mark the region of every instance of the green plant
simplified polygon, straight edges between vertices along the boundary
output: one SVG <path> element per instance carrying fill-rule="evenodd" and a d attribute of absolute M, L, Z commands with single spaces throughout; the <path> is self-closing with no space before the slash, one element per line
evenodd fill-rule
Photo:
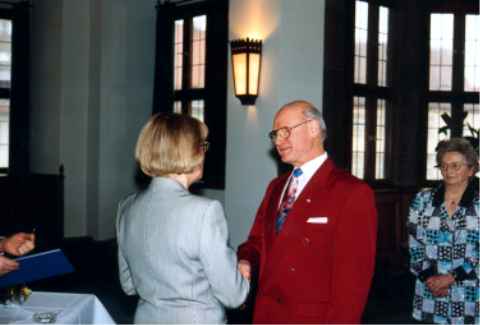
<path fill-rule="evenodd" d="M 462 123 L 463 125 L 467 126 L 468 129 L 470 133 L 470 136 L 465 136 L 464 134 L 464 138 L 468 140 L 474 147 L 478 152 L 479 148 L 480 129 L 475 129 L 469 122 L 465 123 L 465 119 L 468 115 L 468 112 L 463 112 Z M 442 120 L 444 121 L 446 125 L 442 127 L 437 132 L 442 133 L 446 135 L 448 134 L 448 130 L 452 131 L 454 127 L 454 121 L 448 113 L 443 113 L 441 116 Z"/>

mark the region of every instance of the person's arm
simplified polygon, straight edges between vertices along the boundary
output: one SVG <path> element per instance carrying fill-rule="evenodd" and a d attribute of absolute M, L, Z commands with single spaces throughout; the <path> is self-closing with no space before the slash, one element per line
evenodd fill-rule
<path fill-rule="evenodd" d="M 200 238 L 199 253 L 200 259 L 213 292 L 216 298 L 225 306 L 231 308 L 235 308 L 241 305 L 245 300 L 249 291 L 250 285 L 248 280 L 241 275 L 237 268 L 237 259 L 234 250 L 228 246 L 228 230 L 226 220 L 220 202 L 214 201 L 206 209 L 200 231 Z"/>
<path fill-rule="evenodd" d="M 374 273 L 377 227 L 377 217 L 373 193 L 369 187 L 364 184 L 353 189 L 351 194 L 339 215 L 334 240 L 332 290 L 330 305 L 325 323 L 359 323 L 367 300 L 371 282 Z"/>
<path fill-rule="evenodd" d="M 436 274 L 436 265 L 426 257 L 425 246 L 418 238 L 419 232 L 423 231 L 420 221 L 424 208 L 424 201 L 427 199 L 423 197 L 428 193 L 419 192 L 412 201 L 409 210 L 407 230 L 408 228 L 409 241 L 410 269 L 411 273 L 420 279 L 424 283 L 427 279 Z"/>
<path fill-rule="evenodd" d="M 466 242 L 465 259 L 464 263 L 451 271 L 450 273 L 455 280 L 455 282 L 460 282 L 469 279 L 478 279 L 480 276 L 479 272 L 480 270 L 479 266 L 480 254 L 479 228 L 478 219 L 480 215 L 480 204 L 478 198 L 473 205 L 473 210 L 476 216 L 477 223 L 475 225 L 475 221 L 471 222 L 469 226 L 467 226 L 467 235 Z"/>
<path fill-rule="evenodd" d="M 1 256 L 0 254 L 0 276 L 2 276 L 8 273 L 9 272 L 16 270 L 18 267 L 18 263 L 15 261 L 4 256 Z"/>
<path fill-rule="evenodd" d="M 478 224 L 470 223 L 467 220 L 466 239 L 466 247 L 464 251 L 464 263 L 454 269 L 450 270 L 448 274 L 441 274 L 435 275 L 426 280 L 426 283 L 435 296 L 440 296 L 447 295 L 449 287 L 455 283 L 461 282 L 468 279 L 478 279 L 479 259 L 479 233 Z M 478 215 L 480 208 L 477 200 L 477 204 L 472 208 L 476 211 L 476 215 Z"/>
<path fill-rule="evenodd" d="M 241 244 L 238 249 L 237 254 L 239 261 L 239 268 L 249 272 L 258 272 L 260 260 L 260 254 L 264 241 L 264 231 L 265 217 L 267 208 L 270 203 L 270 195 L 273 185 L 271 182 L 265 194 L 261 204 L 257 211 L 257 213 L 252 227 L 249 234 L 247 241 Z"/>
<path fill-rule="evenodd" d="M 121 237 L 120 233 L 121 233 L 122 222 L 121 222 L 123 206 L 124 206 L 126 200 L 120 203 L 117 211 L 116 226 L 118 246 L 118 255 L 119 275 L 120 283 L 123 290 L 127 295 L 135 295 L 137 294 L 132 278 L 128 264 L 123 254 L 119 240 Z"/>

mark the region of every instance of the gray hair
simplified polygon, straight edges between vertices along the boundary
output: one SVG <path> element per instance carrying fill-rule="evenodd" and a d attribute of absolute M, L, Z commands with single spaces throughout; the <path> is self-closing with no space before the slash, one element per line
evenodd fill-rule
<path fill-rule="evenodd" d="M 327 128 L 321 112 L 314 106 L 310 104 L 306 106 L 303 112 L 304 116 L 308 119 L 316 120 L 318 123 L 320 127 L 323 140 L 325 140 L 327 136 Z"/>
<path fill-rule="evenodd" d="M 477 153 L 471 143 L 467 139 L 455 137 L 448 140 L 443 140 L 437 145 L 436 152 L 437 150 L 436 157 L 437 166 L 441 164 L 443 156 L 448 152 L 456 152 L 461 154 L 465 158 L 466 162 L 469 167 L 473 167 L 474 174 L 478 173 L 479 167 L 479 158 Z"/>

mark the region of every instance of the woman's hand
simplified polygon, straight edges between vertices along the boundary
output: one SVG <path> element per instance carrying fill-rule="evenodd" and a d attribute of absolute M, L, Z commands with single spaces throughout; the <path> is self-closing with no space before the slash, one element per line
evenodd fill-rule
<path fill-rule="evenodd" d="M 435 297 L 442 297 L 447 295 L 449 287 L 455 282 L 455 280 L 453 276 L 449 274 L 445 274 L 447 275 L 435 275 L 428 278 L 425 283 L 429 289 Z"/>
<path fill-rule="evenodd" d="M 2 276 L 9 272 L 10 272 L 17 269 L 18 267 L 18 263 L 15 261 L 8 258 L 4 256 L 0 256 L 0 276 Z"/>
<path fill-rule="evenodd" d="M 35 248 L 35 236 L 33 233 L 31 234 L 21 232 L 4 239 L 1 243 L 2 250 L 12 255 L 19 256 L 23 255 L 29 252 Z"/>
<path fill-rule="evenodd" d="M 238 263 L 238 268 L 242 276 L 248 280 L 250 280 L 251 276 L 251 266 L 249 261 L 245 260 L 240 260 Z"/>

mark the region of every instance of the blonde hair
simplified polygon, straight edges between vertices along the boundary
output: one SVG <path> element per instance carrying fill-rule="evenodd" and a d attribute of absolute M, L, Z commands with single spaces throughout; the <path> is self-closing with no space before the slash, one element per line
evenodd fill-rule
<path fill-rule="evenodd" d="M 157 113 L 150 118 L 140 133 L 137 143 L 135 153 L 135 158 L 144 173 L 152 177 L 164 176 L 170 174 L 187 174 L 191 172 L 204 161 L 204 153 L 202 145 L 208 133 L 208 128 L 204 123 L 196 119 L 186 115 L 167 113 Z"/>

